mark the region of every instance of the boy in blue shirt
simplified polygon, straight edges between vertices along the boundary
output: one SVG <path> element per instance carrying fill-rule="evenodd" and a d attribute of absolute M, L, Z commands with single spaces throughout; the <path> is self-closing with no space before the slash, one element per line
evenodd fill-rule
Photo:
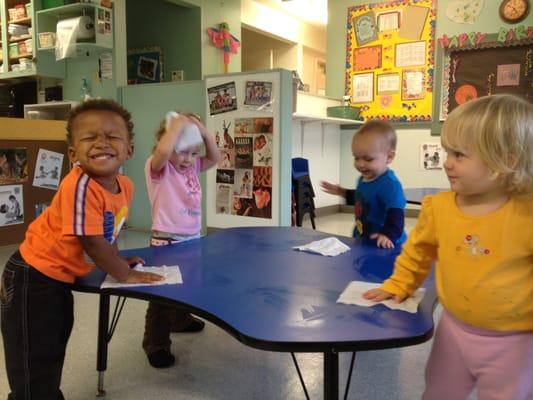
<path fill-rule="evenodd" d="M 326 193 L 345 197 L 347 204 L 354 205 L 355 219 L 356 221 L 353 236 L 359 238 L 376 240 L 378 247 L 387 248 L 392 248 L 403 243 L 407 239 L 404 230 L 404 211 L 406 204 L 402 186 L 392 170 L 387 167 L 394 160 L 396 144 L 396 134 L 391 125 L 386 122 L 378 120 L 369 120 L 354 135 L 352 141 L 352 151 L 354 158 L 354 165 L 361 175 L 358 180 L 356 190 L 347 189 L 335 184 L 323 181 L 319 184 Z"/>

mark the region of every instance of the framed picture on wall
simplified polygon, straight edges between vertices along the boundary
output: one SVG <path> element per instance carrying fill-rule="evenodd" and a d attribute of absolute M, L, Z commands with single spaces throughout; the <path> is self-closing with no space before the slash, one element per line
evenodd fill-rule
<path fill-rule="evenodd" d="M 135 49 L 128 50 L 127 63 L 127 68 L 128 84 L 149 83 L 157 83 L 162 81 L 162 56 L 161 49 L 157 47 L 153 47 L 149 48 Z"/>
<path fill-rule="evenodd" d="M 423 99 L 425 96 L 425 72 L 423 68 L 417 69 L 407 69 L 403 71 L 402 76 L 402 100 L 414 100 Z"/>
<path fill-rule="evenodd" d="M 376 25 L 374 12 L 370 11 L 369 12 L 354 18 L 353 22 L 357 44 L 358 46 L 362 46 L 378 39 L 378 33 Z"/>

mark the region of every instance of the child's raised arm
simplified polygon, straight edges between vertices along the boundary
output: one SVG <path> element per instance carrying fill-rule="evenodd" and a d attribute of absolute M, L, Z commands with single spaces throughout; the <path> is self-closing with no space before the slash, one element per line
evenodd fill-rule
<path fill-rule="evenodd" d="M 172 116 L 168 121 L 165 132 L 155 146 L 151 163 L 151 170 L 155 173 L 160 171 L 172 155 L 179 137 L 185 124 L 192 120 L 183 114 L 178 114 L 178 116 Z"/>
<path fill-rule="evenodd" d="M 127 261 L 118 255 L 114 247 L 102 236 L 77 236 L 85 252 L 90 256 L 97 266 L 116 279 L 120 282 L 127 283 L 150 283 L 163 280 L 163 277 L 157 274 L 146 272 L 140 272 L 130 268 Z"/>
<path fill-rule="evenodd" d="M 206 154 L 201 160 L 201 170 L 204 171 L 209 169 L 214 166 L 219 162 L 220 156 L 218 148 L 214 136 L 210 134 L 206 128 L 201 122 L 194 118 L 191 118 L 192 122 L 194 122 L 198 127 L 202 136 L 206 149 Z"/>

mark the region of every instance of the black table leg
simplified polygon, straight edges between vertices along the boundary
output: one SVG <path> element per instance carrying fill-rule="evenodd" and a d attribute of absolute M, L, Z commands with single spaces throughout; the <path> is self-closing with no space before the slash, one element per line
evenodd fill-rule
<path fill-rule="evenodd" d="M 100 294 L 99 311 L 98 333 L 97 352 L 97 362 L 98 380 L 96 396 L 99 397 L 105 397 L 104 382 L 104 374 L 107 368 L 107 355 L 109 339 L 108 335 L 109 319 L 110 296 L 105 294 Z"/>
<path fill-rule="evenodd" d="M 324 400 L 339 400 L 339 357 L 337 352 L 331 351 L 333 352 L 324 352 Z"/>

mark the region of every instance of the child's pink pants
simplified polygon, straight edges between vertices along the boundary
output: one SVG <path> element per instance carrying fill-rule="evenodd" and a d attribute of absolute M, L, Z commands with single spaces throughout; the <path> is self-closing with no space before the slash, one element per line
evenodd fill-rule
<path fill-rule="evenodd" d="M 478 400 L 533 400 L 533 331 L 516 333 L 505 333 L 480 329 L 465 324 L 444 311 L 437 328 L 433 345 L 425 373 L 426 387 L 422 400 L 466 400 L 475 386 Z"/>

